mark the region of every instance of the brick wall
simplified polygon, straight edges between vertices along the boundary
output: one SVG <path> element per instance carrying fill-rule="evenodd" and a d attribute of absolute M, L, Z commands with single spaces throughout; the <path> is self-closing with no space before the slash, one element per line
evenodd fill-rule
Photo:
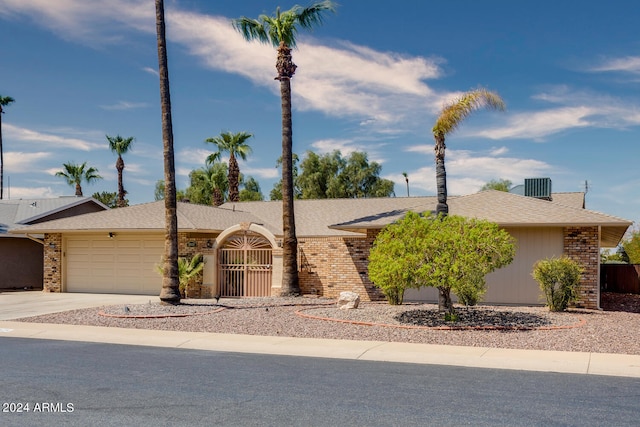
<path fill-rule="evenodd" d="M 62 234 L 45 234 L 44 241 L 44 257 L 43 292 L 62 292 Z"/>
<path fill-rule="evenodd" d="M 209 255 L 214 253 L 215 239 L 217 235 L 213 234 L 202 234 L 178 232 L 178 251 L 179 257 L 186 257 L 190 259 L 196 254 Z M 186 298 L 213 298 L 213 293 L 211 287 L 203 285 L 203 275 L 201 272 L 186 285 Z"/>
<path fill-rule="evenodd" d="M 383 300 L 384 296 L 380 290 L 374 286 L 368 277 L 368 261 L 369 251 L 377 233 L 377 230 L 368 232 L 366 237 L 359 238 L 355 237 L 344 238 L 338 237 L 327 238 L 299 239 L 300 272 L 299 277 L 302 294 L 313 294 L 336 299 L 342 291 L 350 291 L 358 293 L 362 300 Z"/>
<path fill-rule="evenodd" d="M 564 254 L 580 264 L 584 269 L 580 284 L 578 291 L 578 296 L 574 306 L 578 307 L 593 309 L 599 309 L 599 264 L 600 260 L 599 251 L 599 232 L 598 227 L 568 227 L 564 229 Z"/>

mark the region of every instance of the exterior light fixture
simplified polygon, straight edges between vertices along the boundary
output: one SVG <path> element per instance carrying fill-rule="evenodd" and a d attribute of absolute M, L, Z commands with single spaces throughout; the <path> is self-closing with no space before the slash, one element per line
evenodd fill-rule
<path fill-rule="evenodd" d="M 108 235 L 110 239 L 113 239 L 115 237 L 115 233 L 111 232 L 109 232 Z"/>

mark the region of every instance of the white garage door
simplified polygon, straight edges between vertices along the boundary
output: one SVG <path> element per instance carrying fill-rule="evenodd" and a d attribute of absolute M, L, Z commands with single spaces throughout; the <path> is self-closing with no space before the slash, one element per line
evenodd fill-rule
<path fill-rule="evenodd" d="M 65 239 L 65 273 L 66 291 L 73 292 L 118 293 L 129 294 L 158 295 L 161 289 L 162 281 L 161 275 L 156 272 L 155 264 L 160 263 L 164 248 L 164 236 L 129 235 L 117 234 L 111 239 L 106 235 L 86 235 L 69 237 Z"/>

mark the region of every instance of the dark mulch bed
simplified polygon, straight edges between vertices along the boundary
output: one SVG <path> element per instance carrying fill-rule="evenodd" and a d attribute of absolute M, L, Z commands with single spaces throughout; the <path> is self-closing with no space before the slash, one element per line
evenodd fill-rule
<path fill-rule="evenodd" d="M 601 308 L 605 311 L 614 311 L 634 313 L 640 313 L 640 294 L 619 293 L 607 292 L 603 292 L 601 295 Z"/>
<path fill-rule="evenodd" d="M 551 325 L 553 323 L 550 318 L 533 313 L 518 312 L 510 311 L 496 311 L 488 309 L 475 308 L 467 309 L 462 308 L 455 311 L 457 318 L 455 322 L 448 322 L 443 319 L 443 314 L 435 310 L 412 310 L 406 311 L 395 316 L 395 319 L 401 323 L 418 326 L 435 327 L 461 325 L 479 327 L 494 327 L 510 329 L 513 328 L 524 328 L 522 329 L 534 328 Z"/>

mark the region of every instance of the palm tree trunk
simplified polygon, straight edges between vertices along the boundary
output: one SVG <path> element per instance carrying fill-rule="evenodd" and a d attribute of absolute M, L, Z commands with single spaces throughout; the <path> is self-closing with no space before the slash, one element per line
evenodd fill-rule
<path fill-rule="evenodd" d="M 212 200 L 212 204 L 217 207 L 222 205 L 224 202 L 223 196 L 221 191 L 218 187 L 213 189 Z"/>
<path fill-rule="evenodd" d="M 436 136 L 435 148 L 436 170 L 437 197 L 438 201 L 436 212 L 437 215 L 448 215 L 447 194 L 446 174 L 445 165 L 445 149 L 446 149 L 444 136 Z"/>
<path fill-rule="evenodd" d="M 282 186 L 283 208 L 283 272 L 281 292 L 282 296 L 300 295 L 300 290 L 298 278 L 297 251 L 297 240 L 295 228 L 293 175 L 292 124 L 291 89 L 290 80 L 296 68 L 292 61 L 290 49 L 282 42 L 278 49 L 278 59 L 276 67 L 278 71 L 278 80 L 280 80 L 282 116 Z"/>
<path fill-rule="evenodd" d="M 124 204 L 125 192 L 123 185 L 123 178 L 124 162 L 121 156 L 119 155 L 116 163 L 116 167 L 118 174 L 118 194 L 117 207 L 124 207 L 125 203 Z"/>
<path fill-rule="evenodd" d="M 239 184 L 239 170 L 238 163 L 232 151 L 230 154 L 228 172 L 229 194 L 229 202 L 239 202 L 239 192 L 238 188 Z"/>
<path fill-rule="evenodd" d="M 79 182 L 77 182 L 75 186 L 75 196 L 80 197 L 84 196 L 83 195 L 81 186 Z"/>
<path fill-rule="evenodd" d="M 162 116 L 163 147 L 165 188 L 165 240 L 163 276 L 160 300 L 167 304 L 178 304 L 181 298 L 179 286 L 178 261 L 178 241 L 177 236 L 178 230 L 174 154 L 171 109 L 166 42 L 164 11 L 164 0 L 156 0 L 156 22 L 160 85 L 160 92 Z"/>

